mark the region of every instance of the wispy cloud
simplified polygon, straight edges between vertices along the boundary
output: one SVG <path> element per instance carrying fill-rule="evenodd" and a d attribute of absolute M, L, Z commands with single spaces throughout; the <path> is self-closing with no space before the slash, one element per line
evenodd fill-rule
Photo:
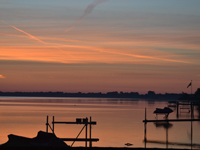
<path fill-rule="evenodd" d="M 108 0 L 97 0 L 95 1 L 87 6 L 87 7 L 82 15 L 82 16 L 79 17 L 79 19 L 72 27 L 68 28 L 65 32 L 67 32 L 72 29 L 81 22 L 84 17 L 91 13 L 92 13 L 93 9 L 98 5 L 105 2 L 110 1 Z"/>
<path fill-rule="evenodd" d="M 56 49 L 57 49 L 63 53 L 66 54 L 72 58 L 71 60 L 73 60 L 79 62 L 79 60 L 76 56 L 72 56 L 69 52 L 62 49 L 61 48 L 63 47 L 83 49 L 86 49 L 91 51 L 95 51 L 103 53 L 119 55 L 124 56 L 137 58 L 151 60 L 156 60 L 169 62 L 180 63 L 187 63 L 187 64 L 191 63 L 191 62 L 174 59 L 163 58 L 151 56 L 145 55 L 135 54 L 120 52 L 114 51 L 116 50 L 106 49 L 100 48 L 93 46 L 77 45 L 78 44 L 73 45 L 69 45 L 54 43 L 49 43 L 45 42 L 38 38 L 16 27 L 8 24 L 8 23 L 2 20 L 2 22 L 15 29 L 27 35 L 26 37 L 28 37 L 41 43 L 45 44 L 46 46 L 50 46 Z M 83 17 L 88 14 L 92 12 L 93 8 L 97 5 L 103 2 L 109 1 L 107 0 L 99 0 L 89 5 L 84 14 L 82 17 Z M 63 60 L 60 62 L 64 63 L 68 63 L 69 62 L 65 60 L 64 62 Z M 56 40 L 61 40 L 59 39 L 53 39 Z M 55 58 L 55 56 L 51 58 Z M 42 38 L 45 39 L 45 37 Z M 54 59 L 53 61 L 55 61 Z"/>
<path fill-rule="evenodd" d="M 0 74 L 0 79 L 4 79 L 6 77 Z"/>

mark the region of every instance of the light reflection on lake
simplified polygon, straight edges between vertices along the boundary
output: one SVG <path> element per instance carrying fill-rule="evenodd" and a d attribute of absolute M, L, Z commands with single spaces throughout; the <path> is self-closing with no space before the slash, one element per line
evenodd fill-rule
<path fill-rule="evenodd" d="M 157 108 L 162 108 L 166 107 L 168 103 L 164 101 L 159 102 L 157 101 L 150 101 L 131 99 L 119 99 L 89 98 L 26 98 L 4 97 L 0 97 L 0 144 L 4 143 L 8 140 L 7 135 L 12 134 L 29 137 L 31 138 L 36 136 L 38 131 L 41 130 L 46 131 L 46 116 L 49 115 L 49 122 L 53 121 L 51 116 L 55 116 L 55 121 L 70 121 L 74 122 L 78 118 L 92 117 L 92 121 L 96 121 L 98 125 L 92 126 L 92 138 L 99 138 L 99 142 L 94 142 L 92 146 L 111 147 L 125 147 L 124 143 L 132 143 L 134 147 L 144 147 L 144 126 L 143 122 L 145 114 L 145 106 L 147 109 L 147 119 L 155 119 L 155 114 L 152 112 Z M 176 122 L 171 124 L 168 130 L 168 136 L 169 142 L 182 143 L 190 143 L 191 131 L 190 122 Z M 166 127 L 152 123 L 147 123 L 147 140 L 156 141 L 166 141 Z M 82 125 L 61 125 L 55 124 L 55 132 L 58 137 L 65 138 L 75 138 L 83 127 Z M 193 122 L 193 143 L 199 144 L 200 135 L 198 134 L 200 130 L 200 122 Z M 158 147 L 165 148 L 166 144 L 147 143 L 147 147 Z M 168 148 L 186 148 L 190 149 L 190 147 L 174 145 L 169 145 Z M 190 118 L 190 113 L 181 113 L 180 118 Z M 176 110 L 171 114 L 169 115 L 169 119 L 176 119 Z M 85 142 L 75 142 L 74 146 L 84 146 Z M 195 109 L 195 118 L 199 118 L 198 113 Z M 84 138 L 85 134 L 84 131 L 80 137 Z M 65 142 L 70 145 L 73 142 Z M 163 116 L 159 116 L 160 120 Z"/>

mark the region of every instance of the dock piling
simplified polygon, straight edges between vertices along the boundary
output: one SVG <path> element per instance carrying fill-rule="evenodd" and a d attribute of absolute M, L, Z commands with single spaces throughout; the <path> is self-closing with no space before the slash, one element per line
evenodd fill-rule
<path fill-rule="evenodd" d="M 85 123 L 85 137 L 86 141 L 85 142 L 85 147 L 87 147 L 87 143 L 88 139 L 87 138 L 87 134 L 88 130 L 87 132 L 88 122 L 88 118 L 86 116 Z"/>
<path fill-rule="evenodd" d="M 89 127 L 90 131 L 89 134 L 90 132 L 90 136 L 89 147 L 92 147 L 91 134 L 91 129 L 92 127 L 90 123 L 90 128 Z M 90 117 L 90 121 L 91 123 L 91 115 Z"/>
<path fill-rule="evenodd" d="M 147 126 L 146 117 L 146 107 L 145 110 L 145 117 L 144 130 L 144 137 L 145 147 L 146 149 L 146 143 L 147 139 L 146 134 L 146 124 Z"/>
<path fill-rule="evenodd" d="M 179 102 L 177 100 L 176 104 L 177 116 L 178 119 L 179 117 Z"/>

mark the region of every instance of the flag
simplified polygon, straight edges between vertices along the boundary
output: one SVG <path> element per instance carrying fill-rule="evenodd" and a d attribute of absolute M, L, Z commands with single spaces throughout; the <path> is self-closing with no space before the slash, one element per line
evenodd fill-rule
<path fill-rule="evenodd" d="M 190 82 L 188 86 L 187 87 L 187 88 L 191 86 L 192 84 L 192 82 Z"/>

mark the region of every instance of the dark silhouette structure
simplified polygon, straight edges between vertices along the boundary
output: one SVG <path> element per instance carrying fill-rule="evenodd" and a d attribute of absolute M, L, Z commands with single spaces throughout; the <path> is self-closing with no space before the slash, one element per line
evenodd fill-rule
<path fill-rule="evenodd" d="M 55 136 L 56 135 L 52 133 L 48 133 L 41 131 L 39 131 L 37 136 L 33 138 L 29 138 L 15 135 L 12 134 L 8 135 L 9 141 L 2 145 L 0 145 L 0 149 L 12 149 L 10 150 L 19 149 L 40 149 L 49 149 L 47 148 L 56 149 L 67 149 L 70 147 L 67 144 L 60 139 Z"/>

